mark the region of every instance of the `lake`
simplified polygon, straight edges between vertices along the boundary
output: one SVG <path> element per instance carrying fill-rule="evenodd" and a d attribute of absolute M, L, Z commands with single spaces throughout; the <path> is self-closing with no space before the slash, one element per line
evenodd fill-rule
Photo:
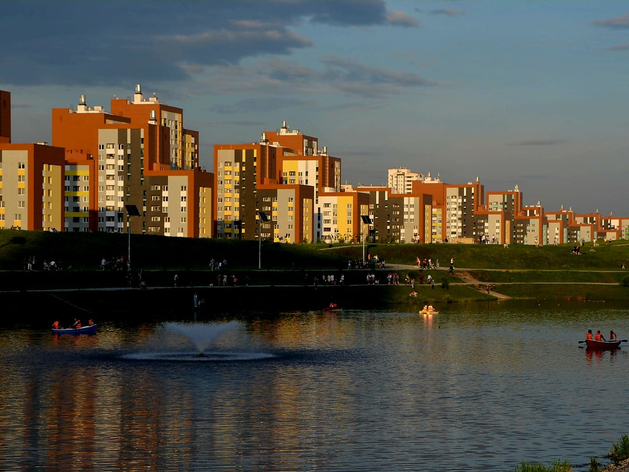
<path fill-rule="evenodd" d="M 192 332 L 181 334 L 180 325 L 161 321 L 131 322 L 98 320 L 99 332 L 92 336 L 53 336 L 47 327 L 21 325 L 0 328 L 0 470 L 118 471 L 122 470 L 251 471 L 337 470 L 342 471 L 512 471 L 520 461 L 549 463 L 554 459 L 569 460 L 577 470 L 586 470 L 591 456 L 603 457 L 621 436 L 629 433 L 629 410 L 627 406 L 629 346 L 616 351 L 590 352 L 578 344 L 588 329 L 601 330 L 606 337 L 613 328 L 622 339 L 629 337 L 629 318 L 624 308 L 604 303 L 573 304 L 557 301 L 542 303 L 504 302 L 447 305 L 431 318 L 408 312 L 344 311 L 336 314 L 306 313 L 222 315 L 219 320 L 199 312 L 196 324 L 183 326 Z M 189 338 L 209 338 L 205 357 L 192 357 L 196 350 Z M 182 313 L 178 321 L 193 321 L 194 313 Z"/>

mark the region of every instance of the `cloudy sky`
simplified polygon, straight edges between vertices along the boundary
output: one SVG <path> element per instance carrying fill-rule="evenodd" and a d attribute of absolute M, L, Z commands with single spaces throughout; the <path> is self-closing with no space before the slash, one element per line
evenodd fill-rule
<path fill-rule="evenodd" d="M 510 190 L 518 183 L 527 205 L 540 201 L 547 211 L 571 207 L 576 211 L 629 216 L 628 182 L 629 163 L 629 1 L 320 0 L 102 1 L 3 1 L 0 16 L 0 88 L 13 94 L 13 142 L 51 141 L 50 109 L 77 105 L 80 94 L 87 94 L 88 105 L 108 105 L 112 96 L 131 97 L 135 84 L 141 82 L 145 95 L 157 94 L 162 102 L 184 108 L 185 127 L 201 131 L 202 166 L 212 171 L 212 145 L 258 141 L 263 130 L 277 130 L 285 119 L 290 127 L 319 138 L 332 155 L 343 158 L 343 180 L 355 184 L 385 184 L 387 168 L 398 166 L 439 176 L 448 183 L 465 183 L 479 177 L 487 191 Z"/>

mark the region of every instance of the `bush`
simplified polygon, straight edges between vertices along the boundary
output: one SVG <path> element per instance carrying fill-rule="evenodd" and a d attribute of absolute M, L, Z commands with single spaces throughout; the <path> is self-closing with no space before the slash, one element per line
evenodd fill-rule
<path fill-rule="evenodd" d="M 625 287 L 629 287 L 629 276 L 626 276 L 622 279 L 621 284 L 621 285 Z"/>
<path fill-rule="evenodd" d="M 609 458 L 616 464 L 617 464 L 625 459 L 629 458 L 629 436 L 623 435 L 619 441 L 615 444 L 612 447 L 609 454 Z"/>
<path fill-rule="evenodd" d="M 588 470 L 588 472 L 602 472 L 601 468 L 600 470 L 598 459 L 594 456 L 592 456 L 590 460 L 590 466 Z"/>
<path fill-rule="evenodd" d="M 516 467 L 515 472 L 571 472 L 572 468 L 570 464 L 565 461 L 562 462 L 558 460 L 553 462 L 553 465 L 549 467 L 542 464 L 531 464 L 523 462 L 518 466 Z"/>
<path fill-rule="evenodd" d="M 450 285 L 449 281 L 446 279 L 442 279 L 441 286 L 441 288 L 448 289 L 449 289 Z"/>

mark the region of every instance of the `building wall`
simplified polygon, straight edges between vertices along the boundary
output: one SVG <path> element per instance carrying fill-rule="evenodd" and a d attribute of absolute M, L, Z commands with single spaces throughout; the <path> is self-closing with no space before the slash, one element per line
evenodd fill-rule
<path fill-rule="evenodd" d="M 105 232 L 127 232 L 127 218 L 125 204 L 135 205 L 143 215 L 146 209 L 144 166 L 144 128 L 111 127 L 98 130 L 98 177 L 97 182 L 98 230 Z M 146 232 L 146 219 L 142 218 L 131 218 L 131 232 L 136 233 Z"/>
<path fill-rule="evenodd" d="M 216 194 L 216 206 L 213 213 L 216 217 L 216 237 L 223 239 L 244 239 L 253 240 L 257 239 L 258 228 L 256 212 L 261 204 L 257 194 L 257 185 L 277 183 L 276 159 L 278 148 L 264 144 L 244 144 L 240 145 L 215 145 L 214 150 L 214 174 Z"/>
<path fill-rule="evenodd" d="M 9 92 L 0 90 L 0 144 L 5 143 L 11 143 L 11 95 Z"/>
<path fill-rule="evenodd" d="M 105 128 L 110 124 L 130 124 L 130 119 L 106 113 L 97 113 L 87 112 L 83 113 L 66 108 L 52 109 L 52 142 L 53 146 L 64 147 L 67 151 L 71 150 L 75 151 L 79 154 L 98 156 L 98 129 Z"/>
<path fill-rule="evenodd" d="M 63 231 L 64 225 L 63 185 L 65 172 L 64 163 L 64 149 L 50 146 L 31 144 L 0 144 L 0 161 L 2 166 L 1 173 L 0 228 L 9 228 L 14 227 L 27 230 L 50 230 Z"/>
<path fill-rule="evenodd" d="M 446 236 L 451 241 L 458 239 L 477 240 L 480 235 L 481 227 L 477 230 L 475 222 L 475 214 L 478 208 L 482 205 L 484 197 L 484 188 L 478 182 L 474 184 L 460 185 L 445 185 L 445 191 L 446 199 L 444 213 L 444 221 L 446 228 Z"/>
<path fill-rule="evenodd" d="M 93 230 L 97 230 L 97 225 L 90 225 L 91 221 L 97 224 L 98 218 L 97 204 L 92 195 L 91 189 L 95 187 L 90 180 L 97 181 L 97 173 L 93 173 L 92 167 L 88 164 L 66 164 L 65 169 L 65 230 L 73 232 L 88 232 Z M 96 212 L 91 212 L 90 209 L 96 209 Z"/>
<path fill-rule="evenodd" d="M 129 119 L 134 126 L 149 127 L 154 127 L 153 134 L 158 136 L 165 135 L 168 140 L 168 146 L 158 145 L 159 140 L 147 143 L 147 154 L 152 159 L 147 162 L 147 167 L 152 169 L 154 163 L 158 169 L 160 165 L 173 170 L 186 168 L 184 160 L 184 115 L 182 109 L 161 103 L 155 96 L 146 99 L 136 86 L 136 91 L 132 100 L 120 99 L 111 99 L 111 109 L 112 113 Z M 156 120 L 151 121 L 151 112 L 153 112 Z M 188 134 L 197 133 L 191 130 L 185 130 Z"/>

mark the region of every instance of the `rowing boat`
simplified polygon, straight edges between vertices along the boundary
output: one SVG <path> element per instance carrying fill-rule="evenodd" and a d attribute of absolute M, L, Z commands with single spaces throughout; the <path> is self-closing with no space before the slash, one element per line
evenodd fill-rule
<path fill-rule="evenodd" d="M 619 348 L 620 344 L 621 344 L 622 340 L 612 341 L 601 341 L 586 339 L 585 342 L 588 348 L 593 349 L 603 350 L 607 350 Z"/>
<path fill-rule="evenodd" d="M 426 315 L 431 315 L 438 314 L 439 312 L 434 310 L 430 311 L 431 310 L 421 310 L 420 309 L 419 314 Z"/>
<path fill-rule="evenodd" d="M 95 325 L 90 325 L 79 328 L 66 328 L 52 329 L 53 334 L 92 334 L 96 333 L 97 325 L 93 324 Z"/>

